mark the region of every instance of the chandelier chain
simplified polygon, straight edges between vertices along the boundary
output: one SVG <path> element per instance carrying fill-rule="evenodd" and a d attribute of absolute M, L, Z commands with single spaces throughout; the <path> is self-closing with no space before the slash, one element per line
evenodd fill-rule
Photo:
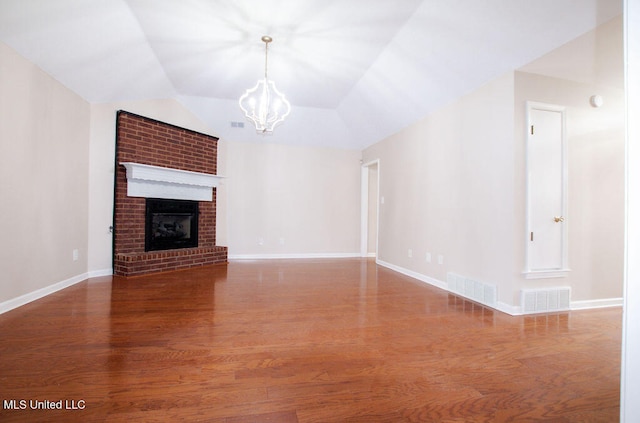
<path fill-rule="evenodd" d="M 264 35 L 261 39 L 265 44 L 265 80 L 268 79 L 268 46 L 271 41 L 272 43 L 272 39 L 270 36 Z"/>
<path fill-rule="evenodd" d="M 267 73 L 268 71 L 268 44 L 269 43 L 265 42 L 265 79 L 268 79 Z"/>

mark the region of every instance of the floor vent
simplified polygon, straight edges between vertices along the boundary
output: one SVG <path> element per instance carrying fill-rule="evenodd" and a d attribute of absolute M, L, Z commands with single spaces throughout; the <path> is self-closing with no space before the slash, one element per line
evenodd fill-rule
<path fill-rule="evenodd" d="M 561 287 L 557 288 L 542 289 L 528 290 L 522 290 L 522 295 L 521 302 L 523 314 L 539 313 L 557 311 L 565 311 L 570 309 L 570 297 L 571 291 L 570 287 Z"/>
<path fill-rule="evenodd" d="M 447 280 L 448 290 L 452 292 L 487 306 L 494 307 L 496 306 L 497 298 L 497 290 L 496 286 L 468 278 L 452 273 L 447 273 Z"/>

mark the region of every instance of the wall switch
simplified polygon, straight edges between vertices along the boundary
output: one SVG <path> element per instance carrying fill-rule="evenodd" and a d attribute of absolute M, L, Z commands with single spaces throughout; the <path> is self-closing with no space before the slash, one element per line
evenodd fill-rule
<path fill-rule="evenodd" d="M 444 257 L 443 255 L 439 255 L 437 256 L 438 264 L 441 265 L 442 265 L 444 261 Z"/>
<path fill-rule="evenodd" d="M 79 257 L 79 251 L 78 249 L 74 249 L 72 252 L 72 255 L 73 261 L 78 261 Z"/>
<path fill-rule="evenodd" d="M 430 252 L 427 252 L 426 255 L 426 261 L 427 263 L 431 263 L 432 259 L 432 257 Z"/>

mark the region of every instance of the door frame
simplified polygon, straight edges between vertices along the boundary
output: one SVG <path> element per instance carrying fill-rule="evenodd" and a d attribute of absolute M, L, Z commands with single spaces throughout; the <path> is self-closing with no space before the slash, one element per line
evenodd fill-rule
<path fill-rule="evenodd" d="M 369 187 L 370 183 L 369 176 L 369 171 L 371 166 L 377 166 L 377 177 L 376 208 L 376 216 L 375 229 L 376 237 L 375 256 L 377 259 L 378 251 L 379 234 L 380 190 L 380 160 L 378 159 L 377 159 L 361 164 L 361 227 L 360 231 L 361 235 L 360 242 L 360 253 L 361 257 L 369 257 L 368 248 L 369 222 Z"/>
<path fill-rule="evenodd" d="M 525 190 L 526 194 L 525 207 L 526 212 L 525 237 L 525 268 L 523 272 L 524 276 L 528 279 L 550 278 L 565 277 L 570 270 L 568 266 L 568 221 L 562 222 L 561 268 L 556 270 L 537 270 L 531 268 L 531 261 L 530 234 L 532 230 L 531 208 L 533 207 L 531 195 L 531 187 L 532 181 L 530 160 L 532 155 L 532 136 L 530 128 L 532 127 L 532 111 L 536 110 L 552 112 L 556 112 L 561 114 L 561 129 L 562 179 L 561 183 L 562 197 L 562 208 L 561 215 L 567 218 L 568 214 L 568 151 L 566 127 L 566 107 L 557 105 L 532 101 L 526 101 L 526 122 L 525 175 L 526 185 Z"/>

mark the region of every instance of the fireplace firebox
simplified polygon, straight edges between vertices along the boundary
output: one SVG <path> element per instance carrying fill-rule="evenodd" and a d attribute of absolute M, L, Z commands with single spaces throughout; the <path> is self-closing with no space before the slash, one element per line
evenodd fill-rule
<path fill-rule="evenodd" d="M 145 250 L 146 251 L 151 251 L 177 249 L 184 248 L 193 248 L 198 246 L 198 209 L 199 203 L 195 201 L 146 198 Z"/>

